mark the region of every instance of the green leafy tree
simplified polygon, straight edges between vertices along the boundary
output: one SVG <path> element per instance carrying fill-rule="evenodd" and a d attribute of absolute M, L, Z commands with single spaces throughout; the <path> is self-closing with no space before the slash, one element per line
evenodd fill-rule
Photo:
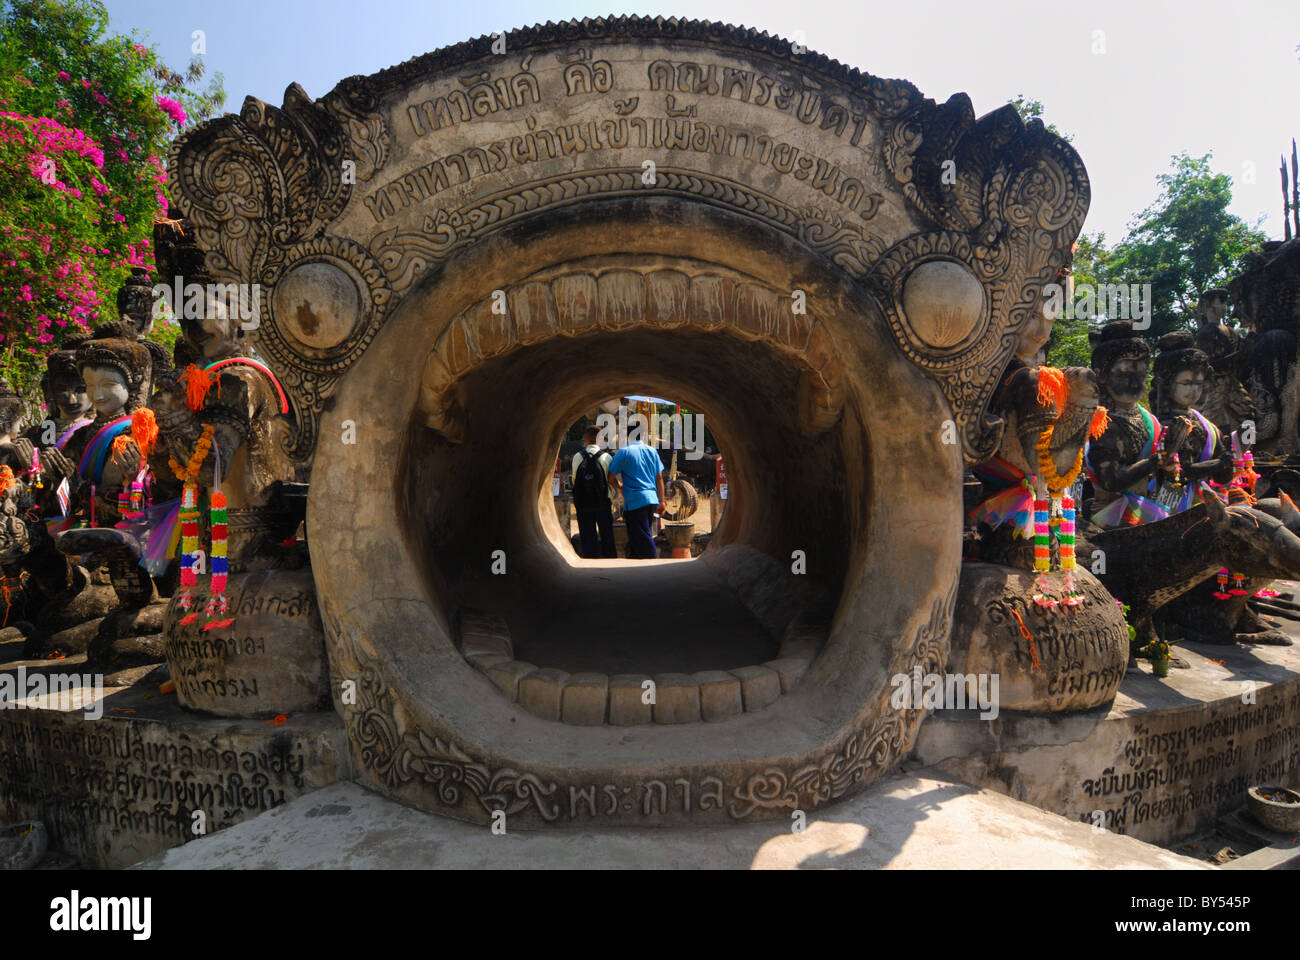
<path fill-rule="evenodd" d="M 1167 332 L 1190 325 L 1199 295 L 1209 288 L 1226 286 L 1228 280 L 1243 269 L 1245 256 L 1267 238 L 1263 232 L 1227 211 L 1232 199 L 1232 181 L 1228 175 L 1210 170 L 1210 153 L 1194 159 L 1185 153 L 1172 158 L 1173 171 L 1157 177 L 1162 192 L 1155 202 L 1135 218 L 1125 239 L 1113 250 L 1107 262 L 1106 279 L 1112 283 L 1151 284 L 1151 325 L 1145 334 L 1153 340 Z"/>
<path fill-rule="evenodd" d="M 204 73 L 201 61 L 193 61 L 184 75 L 171 71 L 153 50 L 127 37 L 108 34 L 108 13 L 97 0 L 0 0 L 0 340 L 6 375 L 19 393 L 34 395 L 45 358 L 70 333 L 116 317 L 116 291 L 133 266 L 154 269 L 151 241 L 153 223 L 167 211 L 163 157 L 169 142 L 190 119 L 213 115 L 225 101 L 219 74 L 202 93 L 191 89 Z M 155 326 L 159 339 L 174 340 L 178 327 Z"/>
<path fill-rule="evenodd" d="M 1096 324 L 1098 319 L 1095 309 L 1090 315 L 1059 316 L 1054 323 L 1048 346 L 1048 364 L 1057 367 L 1090 365 L 1091 348 L 1088 333 Z M 1086 284 L 1095 288 L 1105 282 L 1111 254 L 1107 251 L 1104 233 L 1093 236 L 1082 234 L 1074 246 L 1071 275 L 1075 288 Z"/>

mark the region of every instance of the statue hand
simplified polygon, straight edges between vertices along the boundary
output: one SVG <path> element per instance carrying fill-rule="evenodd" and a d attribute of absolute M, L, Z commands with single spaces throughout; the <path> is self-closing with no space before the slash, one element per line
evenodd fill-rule
<path fill-rule="evenodd" d="M 1191 419 L 1181 416 L 1175 416 L 1168 427 L 1164 439 L 1164 449 L 1171 454 L 1177 451 L 1187 439 L 1195 425 Z"/>
<path fill-rule="evenodd" d="M 12 446 L 22 462 L 30 467 L 35 449 L 33 443 L 29 440 L 19 436 L 12 441 Z"/>
<path fill-rule="evenodd" d="M 43 468 L 52 470 L 61 477 L 75 478 L 76 472 L 76 465 L 59 449 L 51 446 L 42 449 L 41 456 Z"/>

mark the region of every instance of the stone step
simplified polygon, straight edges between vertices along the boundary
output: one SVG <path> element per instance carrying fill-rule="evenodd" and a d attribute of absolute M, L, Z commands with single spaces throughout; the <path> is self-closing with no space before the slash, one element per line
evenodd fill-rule
<path fill-rule="evenodd" d="M 805 829 L 795 833 L 792 820 L 669 829 L 615 829 L 598 825 L 541 831 L 510 830 L 496 836 L 488 828 L 413 810 L 347 781 L 330 785 L 242 823 L 137 863 L 132 869 L 466 869 L 720 869 L 1034 869 L 1215 869 L 1208 865 L 1122 835 L 1099 831 L 1000 794 L 939 778 L 933 770 L 894 774 L 842 803 L 807 812 Z"/>

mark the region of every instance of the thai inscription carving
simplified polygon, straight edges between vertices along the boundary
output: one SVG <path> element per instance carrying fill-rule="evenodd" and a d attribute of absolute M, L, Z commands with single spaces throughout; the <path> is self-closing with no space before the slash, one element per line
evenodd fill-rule
<path fill-rule="evenodd" d="M 1026 130 L 1009 107 L 976 121 L 964 95 L 937 107 L 908 84 L 860 75 L 813 53 L 797 57 L 780 41 L 716 24 L 624 18 L 530 28 L 510 33 L 511 49 L 530 52 L 507 67 L 472 44 L 460 45 L 339 86 L 315 105 L 293 86 L 281 110 L 250 99 L 240 116 L 214 120 L 177 141 L 171 159 L 178 204 L 194 222 L 211 271 L 222 279 L 270 283 L 290 269 L 306 243 L 334 245 L 329 255 L 349 261 L 370 289 L 356 335 L 324 357 L 289 347 L 266 306 L 257 338 L 292 395 L 298 425 L 292 452 L 308 460 L 315 445 L 315 423 L 334 386 L 416 278 L 456 249 L 512 222 L 584 198 L 670 194 L 734 210 L 808 243 L 881 297 L 900 348 L 942 382 L 961 430 L 965 456 L 978 461 L 995 447 L 1000 424 L 983 413 L 994 379 L 1011 353 L 1016 334 L 1067 257 L 1087 205 L 1087 179 L 1073 150 L 1032 123 Z M 964 260 L 991 289 L 989 334 L 963 354 L 940 354 L 913 340 L 890 312 L 893 282 L 930 251 L 905 236 L 928 227 L 931 249 L 964 244 Z M 643 67 L 624 66 L 628 45 L 673 43 L 674 38 L 709 43 L 709 57 L 658 55 Z M 658 152 L 656 183 L 642 184 L 640 158 L 617 151 Z M 792 118 L 816 137 L 782 135 L 781 117 Z M 946 159 L 957 161 L 957 184 L 942 184 L 939 171 Z M 344 159 L 356 163 L 356 187 L 338 176 Z M 529 50 L 575 44 L 547 60 Z M 411 141 L 438 143 L 433 150 L 411 151 Z M 633 115 L 642 101 L 656 105 L 647 115 Z M 408 168 L 393 171 L 393 156 L 403 156 Z M 563 102 L 575 112 L 557 112 L 549 105 Z"/>

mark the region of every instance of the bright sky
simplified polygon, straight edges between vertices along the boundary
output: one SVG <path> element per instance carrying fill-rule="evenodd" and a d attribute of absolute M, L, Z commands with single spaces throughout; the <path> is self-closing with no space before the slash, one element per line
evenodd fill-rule
<path fill-rule="evenodd" d="M 681 0 L 672 8 L 650 0 L 635 5 L 581 0 L 206 0 L 106 0 L 115 31 L 142 28 L 173 68 L 189 61 L 192 30 L 205 30 L 207 68 L 225 73 L 229 112 L 236 112 L 247 94 L 279 106 L 285 87 L 298 81 L 312 97 L 320 97 L 347 75 L 368 74 L 446 45 L 515 27 L 575 17 L 633 13 L 717 20 L 788 36 L 802 30 L 810 48 L 878 76 L 906 78 L 937 102 L 964 90 L 980 115 L 1024 94 L 1045 104 L 1044 119 L 1072 136 L 1092 181 L 1092 204 L 1084 230 L 1104 231 L 1111 244 L 1122 237 L 1131 218 L 1157 197 L 1156 179 L 1177 152 L 1213 153 L 1213 166 L 1234 177 L 1234 212 L 1277 238 L 1282 236 L 1279 156 L 1300 133 L 1300 5 L 1296 0 L 1092 0 L 1062 4 L 1022 0 L 918 0 L 890 3 L 765 0 Z"/>

